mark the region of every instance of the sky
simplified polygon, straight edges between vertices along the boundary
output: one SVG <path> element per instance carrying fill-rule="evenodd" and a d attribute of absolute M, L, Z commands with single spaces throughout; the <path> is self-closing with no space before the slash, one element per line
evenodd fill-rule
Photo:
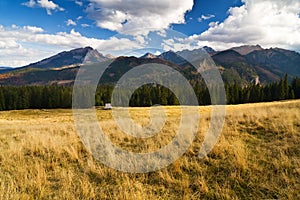
<path fill-rule="evenodd" d="M 171 50 L 177 51 L 185 49 L 199 48 L 207 45 L 217 50 L 224 50 L 236 46 L 258 44 L 265 48 L 278 47 L 300 52 L 300 0 L 181 0 L 81 0 L 0 0 L 0 66 L 19 67 L 46 58 L 62 51 L 88 46 L 97 49 L 100 53 L 118 55 L 126 51 L 143 49 L 154 46 L 156 50 L 152 52 L 158 54 L 164 51 Z"/>

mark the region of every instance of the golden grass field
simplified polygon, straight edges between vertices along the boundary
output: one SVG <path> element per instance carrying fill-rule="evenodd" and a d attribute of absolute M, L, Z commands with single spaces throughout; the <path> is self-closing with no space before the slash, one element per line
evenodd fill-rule
<path fill-rule="evenodd" d="M 119 172 L 109 168 L 94 159 L 82 144 L 76 132 L 72 115 L 72 110 L 63 109 L 51 110 L 29 110 L 0 112 L 0 199 L 300 199 L 300 100 L 292 101 L 228 106 L 226 120 L 221 137 L 211 153 L 204 159 L 198 158 L 198 153 L 210 120 L 210 107 L 198 107 L 201 114 L 198 134 L 190 149 L 178 160 L 166 168 L 158 171 L 144 174 L 134 174 Z M 98 117 L 105 132 L 115 144 L 125 149 L 138 152 L 144 152 L 157 149 L 167 144 L 177 131 L 180 112 L 179 107 L 165 107 L 167 118 L 165 126 L 160 134 L 150 139 L 136 139 L 122 133 L 112 119 L 111 111 L 97 110 Z M 149 123 L 149 108 L 131 108 L 131 115 L 134 120 L 142 125 Z"/>

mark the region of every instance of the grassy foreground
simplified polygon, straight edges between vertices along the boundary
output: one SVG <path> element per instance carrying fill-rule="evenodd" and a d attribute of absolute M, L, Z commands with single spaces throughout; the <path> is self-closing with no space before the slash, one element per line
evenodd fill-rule
<path fill-rule="evenodd" d="M 300 101 L 281 102 L 227 106 L 227 116 L 222 135 L 211 153 L 204 159 L 198 159 L 198 152 L 209 125 L 210 117 L 210 107 L 198 107 L 201 114 L 200 126 L 197 136 L 193 144 L 184 156 L 168 167 L 160 171 L 144 174 L 131 174 L 119 172 L 109 168 L 96 161 L 84 147 L 76 133 L 71 110 L 32 110 L 0 112 L 0 199 L 279 199 L 300 199 Z M 177 130 L 180 111 L 179 107 L 166 107 L 167 122 L 160 134 L 152 138 L 143 140 L 133 138 L 122 133 L 115 124 L 111 116 L 111 111 L 97 110 L 101 126 L 113 142 L 121 147 L 132 151 L 143 152 L 160 148 L 168 143 Z M 131 108 L 132 119 L 143 125 L 149 123 L 149 108 Z"/>

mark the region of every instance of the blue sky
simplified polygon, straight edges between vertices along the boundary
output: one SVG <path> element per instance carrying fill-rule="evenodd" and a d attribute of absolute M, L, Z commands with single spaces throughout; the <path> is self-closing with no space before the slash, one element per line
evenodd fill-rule
<path fill-rule="evenodd" d="M 162 38 L 158 48 L 162 51 L 171 49 L 176 50 L 200 47 L 206 45 L 219 50 L 246 44 L 259 44 L 266 48 L 273 47 L 280 47 L 300 51 L 300 4 L 298 0 L 283 1 L 279 0 L 186 0 L 182 1 L 166 0 L 150 0 L 146 1 L 134 0 L 16 0 L 0 0 L 0 66 L 20 66 L 37 61 L 61 51 L 86 46 L 91 46 L 104 53 L 118 53 L 125 49 L 132 49 L 145 48 L 151 44 L 151 34 L 156 33 Z M 175 36 L 178 32 L 184 34 L 180 41 Z M 169 31 L 173 32 L 170 37 Z"/>
<path fill-rule="evenodd" d="M 47 9 L 39 7 L 31 8 L 23 5 L 21 5 L 29 1 L 23 0 L 2 0 L 0 3 L 0 24 L 7 26 L 14 24 L 18 26 L 32 26 L 41 27 L 49 33 L 54 34 L 58 32 L 70 32 L 72 28 L 80 32 L 83 36 L 105 39 L 118 33 L 116 31 L 112 31 L 99 27 L 95 24 L 95 20 L 91 19 L 86 11 L 87 6 L 89 5 L 89 1 L 77 1 L 82 2 L 82 6 L 78 5 L 72 0 L 53 0 L 52 2 L 60 6 L 64 11 L 55 10 L 51 11 L 51 14 L 47 14 Z M 210 0 L 196 0 L 191 11 L 187 12 L 185 16 L 186 24 L 172 24 L 172 28 L 187 35 L 198 34 L 208 29 L 209 22 L 217 20 L 218 21 L 223 21 L 228 15 L 227 11 L 230 7 L 237 6 L 242 4 L 240 0 L 214 0 L 214 3 Z M 214 15 L 215 17 L 199 22 L 199 19 L 202 15 L 207 16 Z M 77 24 L 75 26 L 71 25 L 67 26 L 67 21 L 71 19 Z M 89 25 L 89 28 L 84 26 Z"/>

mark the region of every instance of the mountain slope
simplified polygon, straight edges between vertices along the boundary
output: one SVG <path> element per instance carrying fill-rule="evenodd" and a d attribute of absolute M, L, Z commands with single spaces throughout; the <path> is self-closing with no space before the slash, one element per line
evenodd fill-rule
<path fill-rule="evenodd" d="M 26 66 L 18 68 L 13 68 L 2 72 L 0 71 L 0 85 L 40 85 L 63 84 L 73 84 L 79 67 L 85 64 L 97 63 L 109 59 L 101 54 L 96 50 L 90 47 L 86 47 L 84 48 L 80 48 L 69 51 L 65 51 L 58 54 L 35 63 L 30 64 Z"/>
<path fill-rule="evenodd" d="M 158 58 L 166 61 L 174 63 L 178 65 L 180 65 L 185 63 L 188 62 L 176 53 L 173 51 L 168 51 L 166 52 L 165 52 L 158 56 Z"/>
<path fill-rule="evenodd" d="M 278 76 L 282 76 L 286 73 L 293 76 L 300 76 L 300 54 L 296 52 L 278 48 L 270 48 L 272 49 L 268 49 L 259 51 L 255 51 L 247 55 L 246 56 L 247 59 L 252 65 L 261 67 L 262 68 L 269 71 L 274 74 Z"/>
<path fill-rule="evenodd" d="M 69 51 L 65 51 L 58 54 L 49 58 L 47 58 L 41 61 L 36 63 L 30 64 L 22 68 L 45 68 L 49 69 L 54 68 L 60 68 L 64 66 L 76 65 L 83 64 L 98 62 L 104 61 L 107 58 L 101 54 L 96 50 L 90 47 L 86 47 L 84 48 L 80 48 Z"/>
<path fill-rule="evenodd" d="M 224 65 L 229 67 L 231 63 L 245 63 L 247 62 L 246 58 L 237 52 L 233 50 L 227 50 L 218 53 L 213 56 L 212 57 L 215 62 L 219 64 Z"/>
<path fill-rule="evenodd" d="M 62 85 L 68 85 L 73 84 L 74 81 L 78 71 L 79 67 L 72 67 L 74 68 L 58 69 L 60 70 L 52 69 L 46 69 L 30 68 L 26 68 L 15 71 L 11 71 L 7 73 L 0 74 L 0 85 L 13 85 L 17 86 L 28 85 L 51 85 L 55 84 Z"/>
<path fill-rule="evenodd" d="M 278 48 L 264 49 L 257 45 L 258 46 L 247 46 L 239 47 L 217 53 L 212 57 L 216 64 L 220 66 L 231 70 L 237 72 L 240 77 L 248 82 L 252 79 L 258 77 L 262 83 L 277 81 L 287 73 L 290 77 L 300 76 L 300 54 L 296 52 Z M 237 52 L 237 50 L 242 50 L 245 54 L 246 50 L 250 51 L 251 48 L 251 52 L 249 54 L 243 55 Z M 233 77 L 237 75 L 237 73 L 230 73 L 225 76 L 233 80 Z M 225 81 L 229 81 L 226 78 Z M 254 50 L 257 48 L 258 50 Z"/>
<path fill-rule="evenodd" d="M 14 68 L 8 67 L 0 67 L 0 74 L 3 73 L 5 73 L 13 69 Z"/>
<path fill-rule="evenodd" d="M 79 66 L 75 66 L 66 68 L 29 68 L 22 68 L 12 72 L 4 74 L 0 74 L 0 85 L 50 85 L 54 84 L 65 85 L 72 85 L 74 82 L 77 73 L 80 67 L 86 67 L 83 65 Z M 117 58 L 116 58 L 114 62 L 110 65 L 104 73 L 100 80 L 100 84 L 107 84 L 116 83 L 121 77 L 121 76 L 134 67 L 144 64 L 152 63 L 156 63 L 166 65 L 170 67 L 179 71 L 182 69 L 175 64 L 158 58 L 144 58 L 128 57 L 122 56 Z"/>
<path fill-rule="evenodd" d="M 213 48 L 206 46 L 205 46 L 202 48 L 206 51 L 208 52 L 206 53 L 215 53 L 216 52 Z"/>
<path fill-rule="evenodd" d="M 231 84 L 236 83 L 241 84 L 245 84 L 250 82 L 254 82 L 259 77 L 257 73 L 254 68 L 250 65 L 245 57 L 237 52 L 233 50 L 225 50 L 227 51 L 220 52 L 216 54 L 212 57 L 216 64 L 221 69 L 220 71 L 225 82 Z"/>
<path fill-rule="evenodd" d="M 131 69 L 137 66 L 143 65 L 144 64 L 155 63 L 159 64 L 166 65 L 178 71 L 182 71 L 181 67 L 171 62 L 157 58 L 137 58 L 133 56 L 129 57 L 122 56 L 115 59 L 115 60 L 107 69 L 103 74 L 102 79 L 101 77 L 100 83 L 104 84 L 111 83 L 116 83 L 122 76 L 123 75 Z"/>

